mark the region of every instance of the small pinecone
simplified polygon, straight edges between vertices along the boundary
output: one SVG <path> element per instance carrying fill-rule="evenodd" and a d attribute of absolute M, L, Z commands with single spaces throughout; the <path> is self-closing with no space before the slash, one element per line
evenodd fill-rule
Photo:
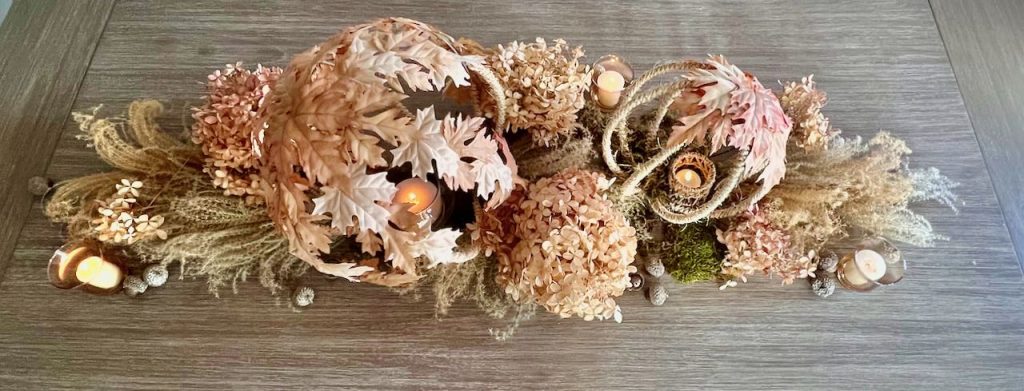
<path fill-rule="evenodd" d="M 814 293 L 823 298 L 826 298 L 833 294 L 836 288 L 836 279 L 828 273 L 821 273 L 812 282 L 811 286 Z"/>
<path fill-rule="evenodd" d="M 312 304 L 315 297 L 315 292 L 312 288 L 306 287 L 298 288 L 293 295 L 293 302 L 296 306 L 301 307 L 306 307 Z"/>
<path fill-rule="evenodd" d="M 162 265 L 157 264 L 149 266 L 144 270 L 143 277 L 148 284 L 153 287 L 159 287 L 165 284 L 168 278 L 168 271 L 166 267 Z"/>
<path fill-rule="evenodd" d="M 41 196 L 45 195 L 48 190 L 52 187 L 52 181 L 47 178 L 39 176 L 33 176 L 28 181 L 28 189 L 30 193 L 36 196 Z"/>
<path fill-rule="evenodd" d="M 647 297 L 652 304 L 656 306 L 660 306 L 664 304 L 668 297 L 668 292 L 664 285 L 660 284 L 654 284 L 649 288 Z"/>
<path fill-rule="evenodd" d="M 630 280 L 630 284 L 627 290 L 632 291 L 637 291 L 643 288 L 645 280 L 642 274 L 638 273 L 629 273 Z"/>
<path fill-rule="evenodd" d="M 130 275 L 125 278 L 123 282 L 123 287 L 125 294 L 131 297 L 137 296 L 145 292 L 150 285 L 140 277 Z"/>
<path fill-rule="evenodd" d="M 829 273 L 835 273 L 838 263 L 838 256 L 834 252 L 830 251 L 826 251 L 819 255 L 818 270 L 822 270 Z"/>
<path fill-rule="evenodd" d="M 665 267 L 659 256 L 655 256 L 648 259 L 645 265 L 645 269 L 651 276 L 656 277 L 661 277 L 665 272 Z"/>

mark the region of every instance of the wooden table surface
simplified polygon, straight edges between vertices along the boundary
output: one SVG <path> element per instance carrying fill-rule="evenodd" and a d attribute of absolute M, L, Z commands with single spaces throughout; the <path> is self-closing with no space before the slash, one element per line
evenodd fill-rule
<path fill-rule="evenodd" d="M 0 267 L 0 389 L 318 388 L 509 389 L 1021 389 L 1024 379 L 1024 284 L 1007 226 L 930 4 L 926 1 L 818 2 L 814 1 L 732 2 L 692 1 L 648 2 L 638 8 L 615 1 L 566 1 L 559 5 L 534 2 L 307 2 L 234 0 L 155 2 L 16 2 L 0 33 L 0 49 L 21 47 L 21 58 L 1 50 L 0 118 L 4 171 L 5 236 Z M 606 53 L 621 53 L 641 71 L 661 60 L 721 53 L 776 88 L 775 80 L 794 80 L 811 73 L 832 98 L 826 112 L 847 135 L 869 135 L 886 128 L 909 142 L 913 167 L 935 166 L 962 184 L 960 213 L 929 203 L 916 208 L 950 239 L 934 248 L 904 248 L 911 268 L 905 282 L 870 294 L 839 292 L 827 301 L 816 298 L 802 282 L 788 287 L 762 277 L 722 293 L 714 284 L 674 285 L 667 305 L 653 308 L 638 293 L 623 297 L 624 323 L 562 320 L 544 313 L 523 325 L 511 342 L 496 342 L 487 329 L 502 326 L 464 303 L 439 322 L 433 318 L 432 297 L 399 297 L 384 289 L 309 276 L 306 283 L 318 290 L 315 306 L 297 314 L 254 282 L 216 298 L 207 293 L 205 282 L 177 279 L 138 298 L 98 297 L 53 289 L 46 281 L 46 259 L 63 241 L 62 226 L 49 223 L 21 188 L 27 177 L 44 173 L 58 180 L 107 170 L 80 139 L 66 115 L 104 103 L 107 114 L 120 114 L 133 99 L 156 98 L 166 102 L 165 128 L 179 132 L 188 107 L 201 99 L 205 75 L 229 62 L 285 66 L 290 57 L 346 26 L 384 16 L 405 16 L 431 23 L 452 35 L 471 37 L 486 44 L 559 37 L 584 46 L 591 59 Z M 59 66 L 31 65 L 50 57 Z"/>

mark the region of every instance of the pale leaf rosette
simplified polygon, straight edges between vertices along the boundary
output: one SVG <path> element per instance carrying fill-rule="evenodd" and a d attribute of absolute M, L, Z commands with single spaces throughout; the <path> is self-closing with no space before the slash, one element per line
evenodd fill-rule
<path fill-rule="evenodd" d="M 784 112 L 777 97 L 753 76 L 744 72 L 721 56 L 712 56 L 703 67 L 695 67 L 684 75 L 690 86 L 680 96 L 672 106 L 678 117 L 667 142 L 669 147 L 681 143 L 699 145 L 710 143 L 711 154 L 726 146 L 749 151 L 746 159 L 744 177 L 760 172 L 758 179 L 766 190 L 774 186 L 785 176 L 786 143 L 792 127 L 791 122 Z"/>

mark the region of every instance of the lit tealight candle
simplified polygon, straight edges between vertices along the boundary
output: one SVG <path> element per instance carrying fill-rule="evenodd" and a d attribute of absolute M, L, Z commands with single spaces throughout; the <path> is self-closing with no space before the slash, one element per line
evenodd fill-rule
<path fill-rule="evenodd" d="M 702 181 L 698 173 L 694 170 L 686 168 L 678 170 L 675 174 L 675 178 L 678 183 L 685 187 L 692 188 L 698 188 L 702 186 Z"/>
<path fill-rule="evenodd" d="M 410 204 L 408 211 L 414 214 L 420 214 L 428 210 L 435 219 L 440 212 L 441 203 L 438 188 L 429 182 L 419 178 L 411 178 L 400 182 L 397 186 L 397 190 L 392 202 L 398 204 Z"/>
<path fill-rule="evenodd" d="M 625 79 L 621 73 L 611 70 L 600 73 L 597 79 L 596 94 L 599 104 L 604 107 L 609 108 L 617 106 L 621 97 L 621 93 L 625 85 Z"/>
<path fill-rule="evenodd" d="M 853 257 L 852 262 L 847 262 L 843 265 L 842 278 L 847 285 L 852 287 L 869 286 L 873 284 L 885 275 L 887 267 L 884 257 L 876 251 L 864 249 L 856 252 Z"/>
<path fill-rule="evenodd" d="M 124 278 L 124 274 L 118 266 L 99 257 L 92 256 L 85 259 L 80 263 L 75 271 L 75 275 L 77 279 L 86 285 L 105 290 L 117 289 L 121 284 Z"/>

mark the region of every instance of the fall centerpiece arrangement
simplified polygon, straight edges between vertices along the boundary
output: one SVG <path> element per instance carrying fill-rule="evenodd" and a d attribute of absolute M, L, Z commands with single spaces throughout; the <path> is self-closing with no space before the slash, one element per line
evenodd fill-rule
<path fill-rule="evenodd" d="M 821 111 L 827 100 L 810 77 L 774 91 L 721 56 L 661 63 L 641 73 L 613 54 L 585 64 L 583 50 L 558 39 L 486 47 L 465 38 L 457 40 L 428 25 L 408 19 L 390 18 L 349 28 L 295 57 L 285 68 L 231 65 L 208 76 L 205 99 L 193 109 L 190 137 L 177 137 L 158 128 L 154 119 L 163 109 L 157 101 L 135 101 L 125 117 L 102 118 L 97 112 L 75 114 L 85 138 L 113 171 L 60 182 L 45 204 L 47 216 L 68 226 L 68 243 L 50 259 L 50 279 L 57 287 L 136 295 L 167 281 L 167 265 L 177 264 L 183 276 L 206 278 L 213 292 L 253 277 L 275 292 L 292 292 L 295 306 L 312 304 L 314 290 L 301 286 L 301 276 L 310 270 L 353 281 L 406 289 L 426 287 L 434 292 L 439 315 L 458 299 L 474 300 L 488 314 L 520 321 L 539 308 L 566 318 L 623 320 L 616 298 L 628 292 L 643 292 L 654 305 L 664 304 L 668 291 L 663 284 L 714 281 L 724 290 L 762 274 L 788 285 L 804 278 L 818 295 L 827 296 L 839 287 L 862 292 L 902 280 L 906 265 L 894 243 L 926 246 L 943 238 L 907 206 L 912 202 L 934 200 L 953 206 L 955 184 L 935 170 L 906 168 L 907 145 L 884 131 L 867 141 L 842 137 Z"/>

